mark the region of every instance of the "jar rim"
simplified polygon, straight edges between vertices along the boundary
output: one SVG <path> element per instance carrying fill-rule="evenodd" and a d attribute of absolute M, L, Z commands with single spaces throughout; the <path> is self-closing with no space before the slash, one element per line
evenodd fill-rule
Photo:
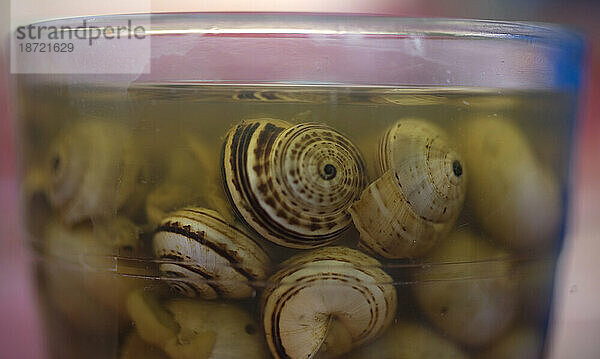
<path fill-rule="evenodd" d="M 247 34 L 262 35 L 285 34 L 289 36 L 322 35 L 356 35 L 446 37 L 478 39 L 507 39 L 529 41 L 539 41 L 555 43 L 567 42 L 573 44 L 580 43 L 584 40 L 582 34 L 568 26 L 541 22 L 451 18 L 425 18 L 362 14 L 318 13 L 244 12 L 175 12 L 171 13 L 122 14 L 58 18 L 36 22 L 30 25 L 62 26 L 79 25 L 85 19 L 88 26 L 105 26 L 130 18 L 142 22 L 149 20 L 150 29 L 147 35 L 182 34 Z"/>

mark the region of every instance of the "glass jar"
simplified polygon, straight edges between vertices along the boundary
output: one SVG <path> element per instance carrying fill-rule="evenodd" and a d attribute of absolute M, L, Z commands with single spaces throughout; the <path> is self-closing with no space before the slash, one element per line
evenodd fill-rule
<path fill-rule="evenodd" d="M 543 355 L 556 259 L 562 244 L 570 178 L 570 160 L 583 45 L 579 36 L 550 25 L 461 20 L 274 14 L 157 14 L 68 19 L 34 24 L 38 27 L 68 27 L 84 34 L 101 29 L 94 45 L 89 37 L 62 39 L 67 51 L 49 52 L 42 57 L 22 52 L 19 64 L 47 69 L 17 76 L 23 219 L 35 260 L 38 290 L 51 356 L 58 358 L 370 358 L 537 358 Z M 144 46 L 127 36 L 138 30 L 117 28 L 115 24 L 131 21 L 139 25 Z"/>

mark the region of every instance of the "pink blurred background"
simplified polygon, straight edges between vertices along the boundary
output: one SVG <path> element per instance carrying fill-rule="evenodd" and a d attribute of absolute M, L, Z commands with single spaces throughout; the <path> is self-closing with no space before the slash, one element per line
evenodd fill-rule
<path fill-rule="evenodd" d="M 488 1 L 466 0 L 447 2 L 424 0 L 419 1 L 365 0 L 337 1 L 296 1 L 280 2 L 262 1 L 221 3 L 217 1 L 156 1 L 151 2 L 153 11 L 284 11 L 365 13 L 407 16 L 424 16 L 547 21 L 569 24 L 586 33 L 590 50 L 587 59 L 588 71 L 582 96 L 581 117 L 577 145 L 577 160 L 574 167 L 576 189 L 573 195 L 566 245 L 561 257 L 555 296 L 554 321 L 552 325 L 550 357 L 554 359 L 571 358 L 599 358 L 600 308 L 600 282 L 596 278 L 596 273 L 600 272 L 600 263 L 597 259 L 600 252 L 599 224 L 600 212 L 600 91 L 600 2 L 580 1 L 504 0 Z M 1 31 L 0 48 L 4 48 L 0 57 L 0 289 L 0 358 L 43 358 L 43 350 L 26 253 L 21 242 L 17 206 L 17 194 L 15 174 L 13 124 L 9 116 L 10 108 L 6 95 L 10 93 L 6 46 L 2 46 L 7 36 L 8 1 L 2 0 L 0 4 L 0 23 L 6 27 Z M 62 8 L 51 2 L 38 1 L 48 9 L 42 17 L 31 12 L 21 21 L 32 21 L 64 15 L 83 14 L 80 1 L 74 2 L 80 7 Z M 112 12 L 106 2 L 98 5 L 95 13 Z"/>

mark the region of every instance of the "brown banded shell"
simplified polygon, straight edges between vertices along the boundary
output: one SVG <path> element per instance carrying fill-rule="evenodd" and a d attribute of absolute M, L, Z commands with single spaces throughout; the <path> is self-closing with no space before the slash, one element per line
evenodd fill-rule
<path fill-rule="evenodd" d="M 351 222 L 350 216 L 347 210 L 351 203 L 358 198 L 366 183 L 365 167 L 360 152 L 346 137 L 326 125 L 313 123 L 305 123 L 294 125 L 275 119 L 245 120 L 227 133 L 224 145 L 222 174 L 227 194 L 238 213 L 254 230 L 267 239 L 280 245 L 293 248 L 312 248 L 325 245 L 336 239 L 347 229 Z"/>
<path fill-rule="evenodd" d="M 140 166 L 129 129 L 121 124 L 100 119 L 77 122 L 64 129 L 53 142 L 48 159 L 48 170 L 50 174 L 49 197 L 52 206 L 61 210 L 64 220 L 70 224 L 86 219 L 113 215 L 125 202 L 134 189 Z"/>
<path fill-rule="evenodd" d="M 391 323 L 394 317 L 397 304 L 396 293 L 391 277 L 382 270 L 378 261 L 359 251 L 344 247 L 327 247 L 293 257 L 284 263 L 281 270 L 269 279 L 270 287 L 265 290 L 262 297 L 263 324 L 269 348 L 275 358 L 312 358 L 319 355 L 329 356 L 333 354 L 340 355 L 379 336 Z"/>
<path fill-rule="evenodd" d="M 461 210 L 465 198 L 466 176 L 462 160 L 441 128 L 421 120 L 400 120 L 389 129 L 380 142 L 379 161 L 379 168 L 382 175 L 365 190 L 358 201 L 349 208 L 355 225 L 359 231 L 361 239 L 360 245 L 370 251 L 387 258 L 403 258 L 420 256 L 426 253 L 444 235 L 451 229 Z"/>
<path fill-rule="evenodd" d="M 160 273 L 171 278 L 169 285 L 184 295 L 206 299 L 227 298 L 244 298 L 252 296 L 253 289 L 249 282 L 265 280 L 269 268 L 270 260 L 262 248 L 243 232 L 225 221 L 217 212 L 207 209 L 190 207 L 173 212 L 162 221 L 153 238 L 153 247 L 155 256 L 164 262 L 159 267 Z"/>

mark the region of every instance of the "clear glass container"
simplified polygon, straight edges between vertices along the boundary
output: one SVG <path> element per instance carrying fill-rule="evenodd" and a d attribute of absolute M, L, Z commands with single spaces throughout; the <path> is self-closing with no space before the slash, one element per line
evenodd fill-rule
<path fill-rule="evenodd" d="M 274 14 L 163 14 L 86 17 L 86 27 L 103 29 L 130 19 L 144 27 L 150 50 L 128 59 L 126 39 L 97 40 L 102 52 L 94 57 L 82 46 L 72 53 L 50 52 L 44 58 L 22 55 L 21 64 L 31 65 L 40 60 L 61 71 L 17 75 L 23 221 L 35 259 L 37 286 L 52 358 L 469 358 L 536 358 L 543 357 L 556 260 L 561 248 L 569 193 L 571 153 L 582 58 L 582 40 L 570 31 L 544 24 L 432 19 Z M 79 26 L 84 18 L 42 22 L 36 26 Z M 97 65 L 119 59 L 127 72 L 103 71 Z M 70 73 L 58 65 L 89 66 Z"/>

